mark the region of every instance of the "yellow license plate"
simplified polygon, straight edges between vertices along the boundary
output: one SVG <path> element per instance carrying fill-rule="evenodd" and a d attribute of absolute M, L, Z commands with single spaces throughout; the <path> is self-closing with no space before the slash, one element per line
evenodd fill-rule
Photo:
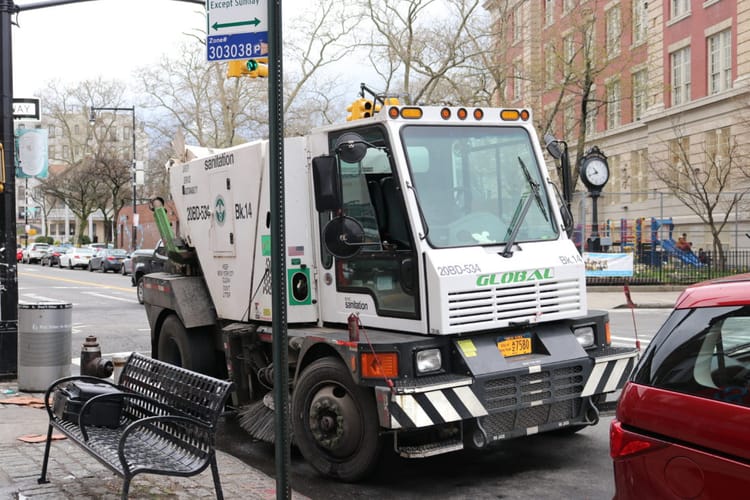
<path fill-rule="evenodd" d="M 518 336 L 518 337 L 507 338 L 497 343 L 497 345 L 501 353 L 505 357 L 511 357 L 526 354 L 530 354 L 532 351 L 531 337 Z"/>

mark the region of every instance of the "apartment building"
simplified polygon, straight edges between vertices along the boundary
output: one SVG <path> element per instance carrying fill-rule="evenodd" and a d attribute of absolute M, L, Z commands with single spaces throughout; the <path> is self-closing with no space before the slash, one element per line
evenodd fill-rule
<path fill-rule="evenodd" d="M 631 225 L 637 218 L 653 218 L 673 222 L 675 234 L 687 232 L 695 247 L 711 248 L 712 236 L 699 215 L 707 211 L 686 193 L 702 191 L 718 199 L 713 217 L 728 219 L 721 237 L 723 247 L 750 250 L 750 194 L 748 134 L 750 113 L 750 0 L 489 0 L 484 7 L 495 15 L 499 36 L 498 62 L 508 67 L 507 87 L 497 97 L 498 105 L 531 107 L 540 131 L 549 130 L 567 142 L 573 159 L 585 131 L 582 152 L 595 145 L 607 155 L 611 177 L 598 203 L 599 221 L 624 221 Z M 577 221 L 590 221 L 591 199 L 586 197 L 584 185 L 578 181 L 573 209 Z M 746 198 L 730 209 L 726 203 L 741 194 Z"/>

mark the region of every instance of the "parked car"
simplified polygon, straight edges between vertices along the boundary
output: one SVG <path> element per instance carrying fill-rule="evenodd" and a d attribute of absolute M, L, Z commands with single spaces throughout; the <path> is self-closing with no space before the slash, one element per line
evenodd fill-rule
<path fill-rule="evenodd" d="M 111 271 L 115 272 L 119 272 L 127 255 L 126 249 L 115 249 L 101 248 L 95 252 L 89 261 L 88 266 L 89 271 L 100 270 L 103 272 Z"/>
<path fill-rule="evenodd" d="M 133 261 L 133 270 L 131 276 L 131 281 L 132 285 L 137 287 L 137 296 L 139 303 L 144 304 L 144 294 L 142 277 L 147 274 L 163 271 L 167 265 L 168 259 L 165 246 L 160 240 L 156 248 L 149 254 L 136 256 Z"/>
<path fill-rule="evenodd" d="M 610 453 L 613 459 L 615 483 L 615 499 L 678 498 L 735 498 L 750 490 L 750 358 L 750 273 L 701 283 L 688 287 L 677 300 L 673 310 L 641 357 L 622 392 L 610 430 Z"/>
<path fill-rule="evenodd" d="M 137 249 L 131 253 L 123 260 L 123 264 L 121 268 L 121 274 L 124 276 L 128 275 L 132 273 L 133 266 L 133 262 L 137 257 L 142 256 L 148 256 L 153 255 L 154 249 Z"/>
<path fill-rule="evenodd" d="M 20 247 L 20 245 L 17 249 L 17 262 L 22 262 L 23 256 L 23 247 Z"/>
<path fill-rule="evenodd" d="M 46 252 L 49 249 L 50 245 L 46 243 L 32 243 L 23 250 L 22 258 L 22 262 L 28 264 L 39 262 Z"/>
<path fill-rule="evenodd" d="M 71 269 L 78 267 L 86 268 L 94 252 L 89 248 L 83 248 L 69 247 L 59 258 L 58 267 L 67 267 Z"/>
<path fill-rule="evenodd" d="M 59 266 L 59 257 L 67 251 L 67 247 L 58 246 L 54 246 L 49 248 L 45 255 L 41 258 L 40 262 L 42 266 Z"/>

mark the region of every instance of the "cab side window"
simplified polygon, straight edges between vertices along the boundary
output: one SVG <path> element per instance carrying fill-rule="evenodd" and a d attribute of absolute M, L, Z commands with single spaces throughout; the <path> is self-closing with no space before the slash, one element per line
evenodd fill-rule
<path fill-rule="evenodd" d="M 357 163 L 340 162 L 343 203 L 343 214 L 358 220 L 363 227 L 365 244 L 357 256 L 347 259 L 334 259 L 336 282 L 338 291 L 369 294 L 373 299 L 379 315 L 389 316 L 417 317 L 418 311 L 415 289 L 413 267 L 416 262 L 413 253 L 412 236 L 404 206 L 404 197 L 386 149 L 388 145 L 384 131 L 377 126 L 356 131 L 372 146 L 368 148 L 365 157 Z M 333 136 L 329 139 L 333 145 L 337 137 Z"/>

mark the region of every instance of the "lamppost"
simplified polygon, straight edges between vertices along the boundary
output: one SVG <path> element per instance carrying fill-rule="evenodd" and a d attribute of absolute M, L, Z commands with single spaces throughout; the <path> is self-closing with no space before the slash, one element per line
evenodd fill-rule
<path fill-rule="evenodd" d="M 95 125 L 97 111 L 111 111 L 116 113 L 118 111 L 130 111 L 132 114 L 132 160 L 131 164 L 132 184 L 132 237 L 131 244 L 132 250 L 136 250 L 137 240 L 136 236 L 137 228 L 137 218 L 136 165 L 136 128 L 135 107 L 96 107 L 92 106 L 90 109 L 90 117 L 89 121 L 92 126 Z"/>

